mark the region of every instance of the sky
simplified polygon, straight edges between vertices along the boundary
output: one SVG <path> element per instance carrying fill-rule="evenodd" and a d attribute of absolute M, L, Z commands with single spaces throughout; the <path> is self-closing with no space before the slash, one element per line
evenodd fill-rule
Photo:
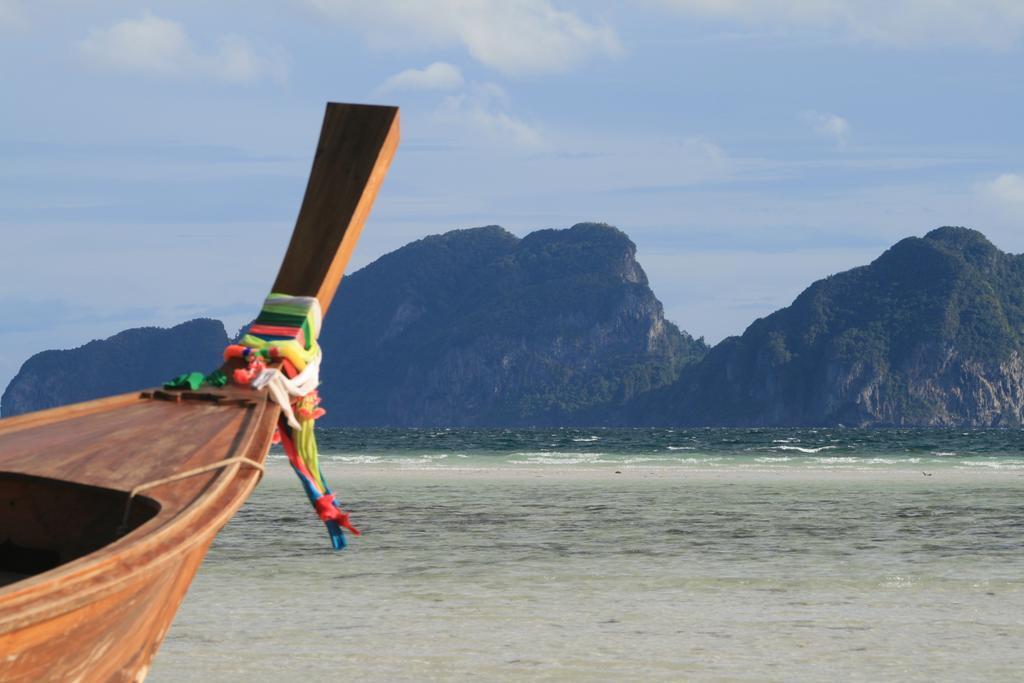
<path fill-rule="evenodd" d="M 152 1 L 0 0 L 0 388 L 33 353 L 48 348 L 71 348 L 136 325 L 171 325 L 200 315 L 223 319 L 231 333 L 256 313 L 280 263 L 303 193 L 326 101 L 392 104 L 402 108 L 402 142 L 351 263 L 350 272 L 421 236 L 498 223 L 518 235 L 590 221 L 611 223 L 628 233 L 670 321 L 714 343 L 786 304 L 815 279 L 869 262 L 897 240 L 945 225 L 976 227 L 1006 252 L 1024 252 L 1024 3 L 1014 0 L 292 0 Z"/>

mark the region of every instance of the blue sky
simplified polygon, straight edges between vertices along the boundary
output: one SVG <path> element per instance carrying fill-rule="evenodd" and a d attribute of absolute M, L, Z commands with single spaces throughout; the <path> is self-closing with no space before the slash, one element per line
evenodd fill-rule
<path fill-rule="evenodd" d="M 402 107 L 403 142 L 351 265 L 356 268 L 416 238 L 456 228 L 500 223 L 517 234 L 589 220 L 613 223 L 629 233 L 670 320 L 713 343 L 787 303 L 813 280 L 869 261 L 893 242 L 949 223 L 977 228 L 1007 252 L 1024 252 L 1024 129 L 1024 4 L 1014 0 L 642 0 L 634 2 L 537 0 L 352 0 L 107 2 L 0 0 L 0 387 L 30 355 L 44 348 L 68 348 L 138 325 L 170 325 L 201 314 L 224 319 L 232 332 L 255 312 L 275 273 L 299 206 L 325 100 L 397 104 Z"/>

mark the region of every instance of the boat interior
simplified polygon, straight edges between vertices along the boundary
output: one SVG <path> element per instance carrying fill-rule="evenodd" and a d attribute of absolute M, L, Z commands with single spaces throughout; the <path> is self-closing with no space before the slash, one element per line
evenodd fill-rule
<path fill-rule="evenodd" d="M 142 496 L 134 496 L 129 507 L 128 493 L 121 491 L 46 478 L 0 472 L 0 587 L 52 569 L 100 549 L 137 528 L 156 515 L 161 507 L 155 500 Z"/>

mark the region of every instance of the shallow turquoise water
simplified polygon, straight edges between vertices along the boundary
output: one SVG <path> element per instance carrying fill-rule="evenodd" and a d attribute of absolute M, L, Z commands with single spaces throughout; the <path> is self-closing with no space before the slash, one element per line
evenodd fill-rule
<path fill-rule="evenodd" d="M 950 433 L 733 430 L 671 432 L 334 432 L 324 436 L 327 474 L 366 533 L 345 551 L 334 554 L 285 465 L 277 461 L 250 501 L 216 540 L 156 661 L 149 681 L 279 681 L 342 676 L 372 681 L 411 680 L 827 680 L 1019 680 L 1024 669 L 1024 474 L 1020 435 L 1014 432 Z M 781 446 L 815 449 L 833 445 L 842 455 L 787 450 Z"/>

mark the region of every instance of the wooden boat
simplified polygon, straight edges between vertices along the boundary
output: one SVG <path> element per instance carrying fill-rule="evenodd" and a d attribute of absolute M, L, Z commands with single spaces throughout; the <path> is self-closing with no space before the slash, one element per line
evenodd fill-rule
<path fill-rule="evenodd" d="M 263 390 L 232 386 L 212 390 L 137 392 L 0 420 L 0 681 L 142 681 L 213 538 L 248 497 L 258 481 L 280 410 Z M 399 140 L 399 117 L 397 108 L 328 104 L 302 207 L 273 291 L 317 298 L 326 313 Z"/>

